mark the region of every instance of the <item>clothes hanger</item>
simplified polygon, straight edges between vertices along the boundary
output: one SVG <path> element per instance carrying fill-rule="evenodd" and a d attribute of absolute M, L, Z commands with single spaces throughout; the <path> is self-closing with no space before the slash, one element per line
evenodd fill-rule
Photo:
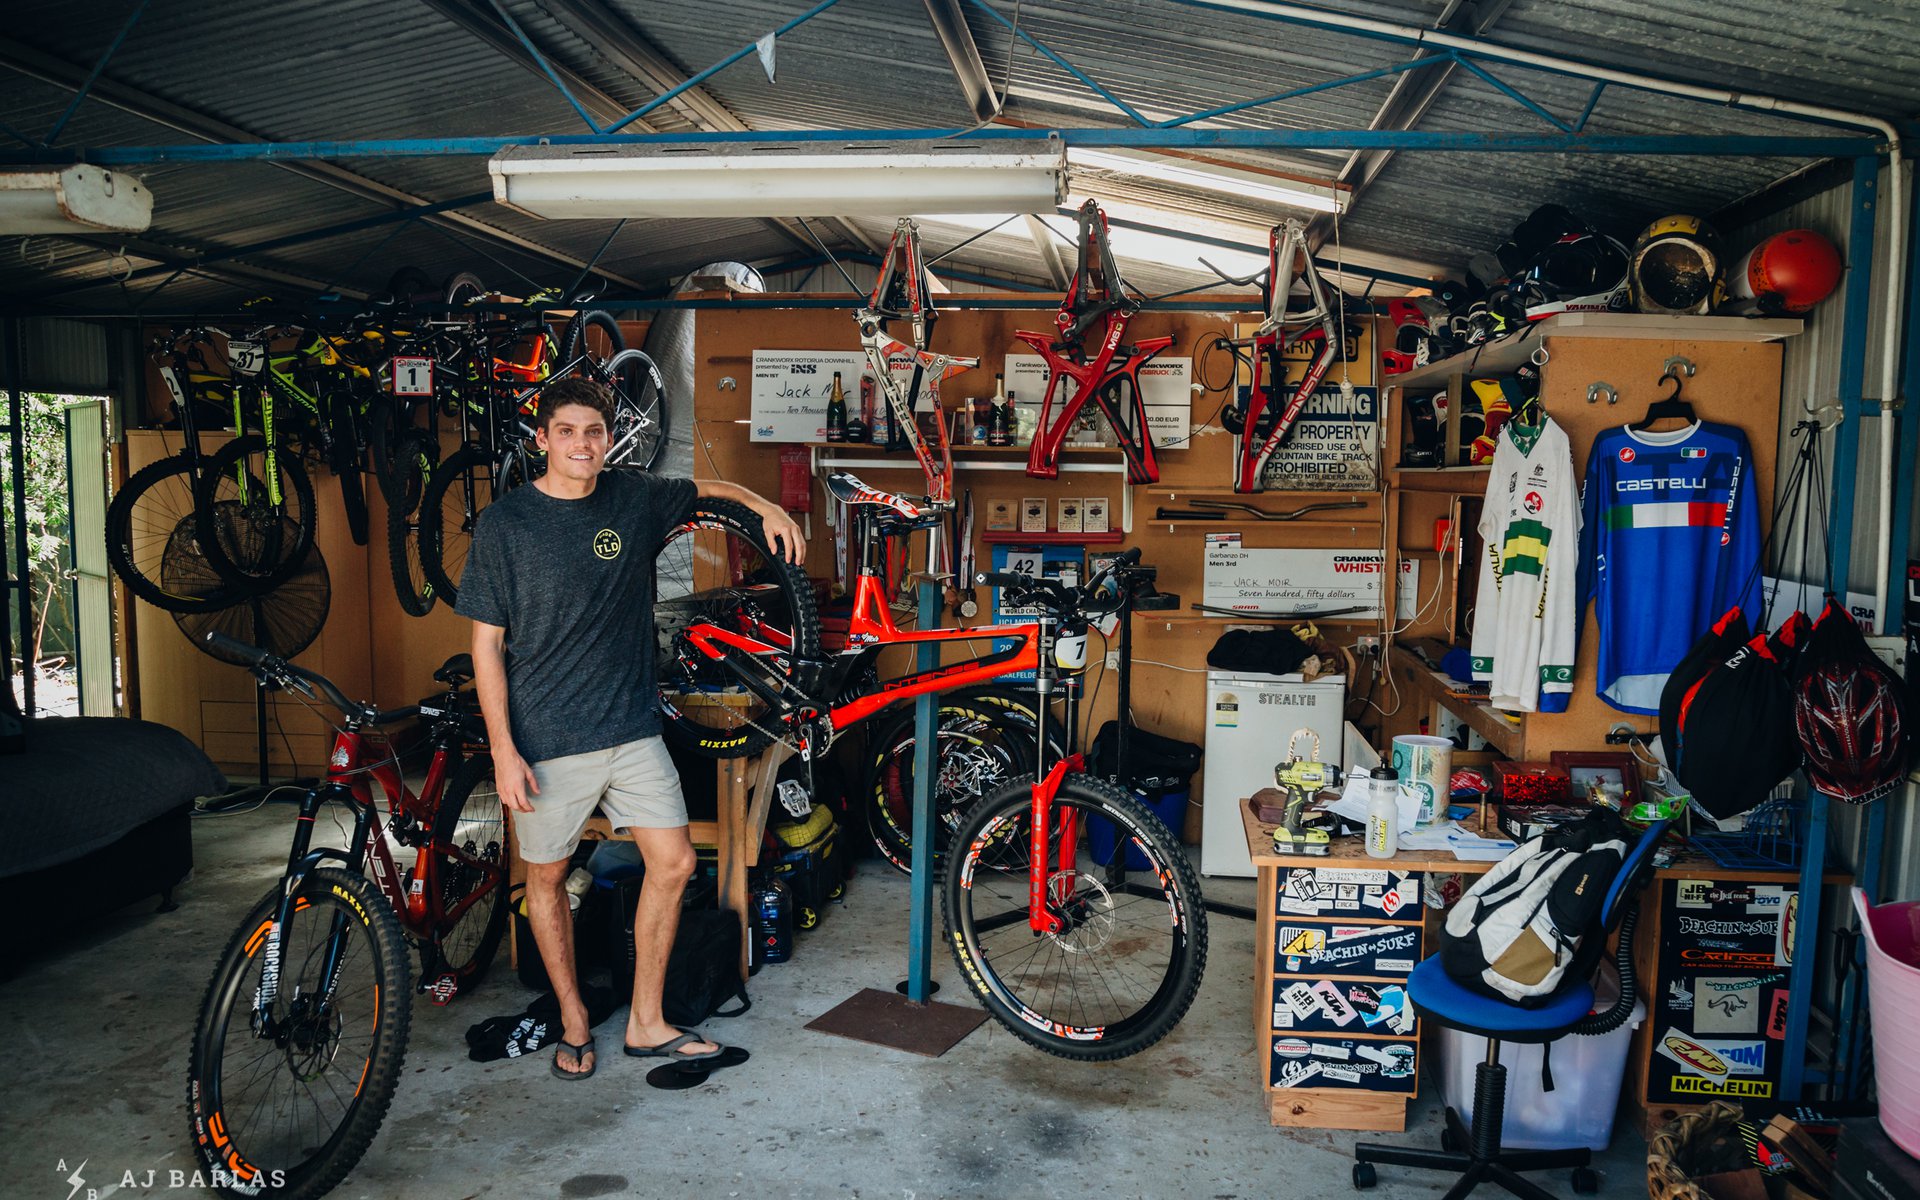
<path fill-rule="evenodd" d="M 1630 425 L 1629 429 L 1638 432 L 1647 430 L 1660 420 L 1674 418 L 1691 423 L 1697 422 L 1698 418 L 1692 404 L 1681 397 L 1682 378 L 1671 368 L 1660 377 L 1659 382 L 1672 384 L 1671 389 L 1666 395 L 1650 404 L 1642 419 Z"/>

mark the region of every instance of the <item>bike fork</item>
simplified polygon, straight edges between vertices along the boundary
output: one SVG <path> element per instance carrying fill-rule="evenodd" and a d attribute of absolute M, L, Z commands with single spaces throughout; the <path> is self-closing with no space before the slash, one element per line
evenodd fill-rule
<path fill-rule="evenodd" d="M 275 1034 L 274 1010 L 284 958 L 284 933 L 308 874 L 326 858 L 342 859 L 351 865 L 362 861 L 371 820 L 367 808 L 354 804 L 355 826 L 347 852 L 328 847 L 310 851 L 311 833 L 317 814 L 326 801 L 337 796 L 351 801 L 351 792 L 336 783 L 309 790 L 302 797 L 286 871 L 283 876 L 280 894 L 268 932 L 261 979 L 254 1001 L 254 1027 L 257 1034 L 270 1037 Z M 323 999 L 330 999 L 338 975 L 339 959 L 343 944 L 344 916 L 337 913 L 328 936 L 321 988 Z"/>
<path fill-rule="evenodd" d="M 1071 765 L 1071 759 L 1061 759 L 1032 787 L 1032 796 L 1029 863 L 1029 926 L 1036 935 L 1063 932 L 1065 924 L 1050 901 L 1057 882 L 1064 887 L 1063 897 L 1072 894 L 1072 878 L 1076 855 L 1078 814 L 1070 810 L 1059 812 L 1058 874 L 1048 849 L 1054 812 L 1054 800 Z"/>

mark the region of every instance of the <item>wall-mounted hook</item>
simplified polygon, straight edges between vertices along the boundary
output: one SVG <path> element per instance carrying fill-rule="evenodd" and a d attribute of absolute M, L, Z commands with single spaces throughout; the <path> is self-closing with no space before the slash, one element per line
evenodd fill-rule
<path fill-rule="evenodd" d="M 1587 400 L 1589 404 L 1596 403 L 1603 394 L 1610 405 L 1616 405 L 1619 401 L 1619 393 L 1611 384 L 1601 381 L 1597 381 L 1590 384 L 1587 390 Z"/>
<path fill-rule="evenodd" d="M 1678 374 L 1690 378 L 1697 374 L 1697 368 L 1691 360 L 1682 356 L 1669 356 L 1663 364 L 1663 377 Z"/>
<path fill-rule="evenodd" d="M 1536 347 L 1530 356 L 1530 362 L 1536 367 L 1542 367 L 1546 365 L 1550 357 L 1546 345 L 1543 343 Z"/>
<path fill-rule="evenodd" d="M 737 382 L 735 378 L 730 376 L 720 378 L 717 387 L 721 391 L 737 390 Z"/>

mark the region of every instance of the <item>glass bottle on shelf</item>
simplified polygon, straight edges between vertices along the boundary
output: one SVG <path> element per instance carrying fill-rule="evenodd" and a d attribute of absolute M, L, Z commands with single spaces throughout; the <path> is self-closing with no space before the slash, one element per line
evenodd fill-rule
<path fill-rule="evenodd" d="M 1014 416 L 1011 397 L 1005 392 L 1003 375 L 995 374 L 995 390 L 989 405 L 986 427 L 987 431 L 986 442 L 989 446 L 1013 446 Z"/>
<path fill-rule="evenodd" d="M 841 373 L 835 372 L 832 379 L 826 414 L 825 440 L 830 443 L 838 443 L 847 441 L 847 409 Z"/>
<path fill-rule="evenodd" d="M 877 435 L 875 403 L 876 397 L 876 385 L 873 376 L 863 373 L 860 380 L 860 421 L 865 433 L 864 440 L 871 442 Z"/>

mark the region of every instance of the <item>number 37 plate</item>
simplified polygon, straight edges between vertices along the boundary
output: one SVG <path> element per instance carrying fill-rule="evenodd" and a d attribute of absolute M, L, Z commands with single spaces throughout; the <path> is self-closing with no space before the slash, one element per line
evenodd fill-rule
<path fill-rule="evenodd" d="M 391 393 L 397 396 L 429 396 L 433 394 L 433 373 L 434 359 L 426 357 L 396 357 L 391 360 Z"/>

